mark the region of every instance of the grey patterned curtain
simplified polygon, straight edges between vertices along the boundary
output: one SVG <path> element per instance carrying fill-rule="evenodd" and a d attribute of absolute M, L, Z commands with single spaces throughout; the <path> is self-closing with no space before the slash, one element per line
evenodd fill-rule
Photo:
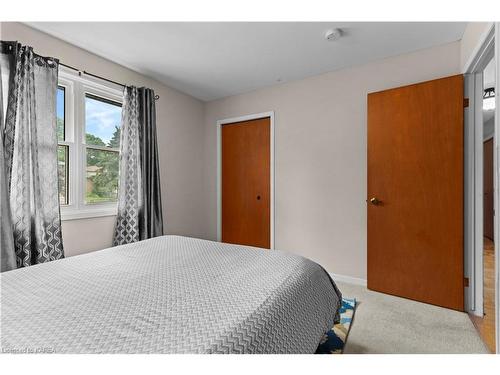
<path fill-rule="evenodd" d="M 2 70 L 9 70 L 9 79 L 8 90 L 2 90 L 7 96 L 7 105 L 1 127 L 3 138 L 3 153 L 5 170 L 3 176 L 7 189 L 11 214 L 14 247 L 18 267 L 22 267 L 58 259 L 64 257 L 62 240 L 58 188 L 56 114 L 56 99 L 58 68 L 58 60 L 36 55 L 31 47 L 21 45 L 16 42 L 2 42 Z"/>
<path fill-rule="evenodd" d="M 11 270 L 16 268 L 16 259 L 13 241 L 11 215 L 4 163 L 4 159 L 3 138 L 2 131 L 0 131 L 0 247 L 1 267 L 0 272 Z M 2 67 L 2 63 L 0 63 L 0 130 L 4 121 L 4 106 L 3 93 L 4 81 L 3 77 L 8 77 L 8 71 L 5 75 Z"/>
<path fill-rule="evenodd" d="M 16 268 L 16 257 L 14 247 L 12 231 L 12 226 L 8 188 L 5 171 L 3 139 L 3 128 L 7 99 L 7 95 L 3 93 L 7 91 L 9 83 L 9 62 L 12 58 L 8 50 L 13 48 L 5 44 L 0 44 L 0 132 L 0 246 L 1 272 L 11 270 Z"/>
<path fill-rule="evenodd" d="M 155 95 L 153 90 L 146 88 L 126 87 L 124 93 L 124 103 L 122 109 L 122 116 L 120 153 L 120 183 L 118 203 L 118 211 L 113 243 L 115 245 L 120 245 L 163 235 L 163 223 L 156 127 Z"/>
<path fill-rule="evenodd" d="M 0 131 L 0 245 L 1 251 L 0 255 L 1 259 L 1 268 L 0 272 L 11 270 L 16 268 L 16 258 L 13 241 L 11 216 L 5 174 L 4 161 L 2 156 L 3 154 L 3 139 Z M 3 113 L 0 116 L 2 122 Z"/>

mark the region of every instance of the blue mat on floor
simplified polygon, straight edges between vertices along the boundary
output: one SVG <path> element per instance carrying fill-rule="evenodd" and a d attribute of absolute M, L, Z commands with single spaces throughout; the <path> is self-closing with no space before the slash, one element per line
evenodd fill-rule
<path fill-rule="evenodd" d="M 334 325 L 331 330 L 326 333 L 317 349 L 316 354 L 342 354 L 345 345 L 347 341 L 348 336 L 354 316 L 356 305 L 356 300 L 354 299 L 342 298 L 342 305 L 339 311 L 340 315 L 340 322 Z"/>

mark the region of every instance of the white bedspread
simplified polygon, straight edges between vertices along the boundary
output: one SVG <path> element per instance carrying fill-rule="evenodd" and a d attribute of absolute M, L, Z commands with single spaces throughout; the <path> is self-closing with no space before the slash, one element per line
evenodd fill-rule
<path fill-rule="evenodd" d="M 2 273 L 1 278 L 1 344 L 3 352 L 108 353 L 314 353 L 323 334 L 331 328 L 341 300 L 340 294 L 326 272 L 316 263 L 301 257 L 278 251 L 272 251 L 176 236 L 164 236 L 158 238 Z"/>

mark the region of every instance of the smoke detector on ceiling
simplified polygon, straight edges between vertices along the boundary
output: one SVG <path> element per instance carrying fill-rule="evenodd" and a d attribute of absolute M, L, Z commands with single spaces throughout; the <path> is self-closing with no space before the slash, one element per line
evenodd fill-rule
<path fill-rule="evenodd" d="M 339 39 L 342 35 L 342 30 L 338 28 L 334 28 L 336 29 L 331 29 L 326 31 L 325 35 L 325 39 L 328 41 L 335 41 Z"/>

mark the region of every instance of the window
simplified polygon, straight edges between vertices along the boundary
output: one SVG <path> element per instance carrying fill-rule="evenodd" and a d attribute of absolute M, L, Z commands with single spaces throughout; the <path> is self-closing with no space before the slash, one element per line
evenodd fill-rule
<path fill-rule="evenodd" d="M 119 176 L 119 159 L 122 94 L 121 88 L 114 85 L 84 77 L 64 68 L 60 68 L 57 96 L 58 171 L 59 175 L 58 181 L 62 220 L 81 218 L 112 215 L 116 214 Z"/>
<path fill-rule="evenodd" d="M 85 99 L 85 115 L 86 169 L 86 183 L 85 200 L 87 204 L 92 204 L 117 201 L 118 193 L 119 156 L 120 136 L 121 110 L 121 104 L 95 96 L 91 94 L 86 94 Z"/>

